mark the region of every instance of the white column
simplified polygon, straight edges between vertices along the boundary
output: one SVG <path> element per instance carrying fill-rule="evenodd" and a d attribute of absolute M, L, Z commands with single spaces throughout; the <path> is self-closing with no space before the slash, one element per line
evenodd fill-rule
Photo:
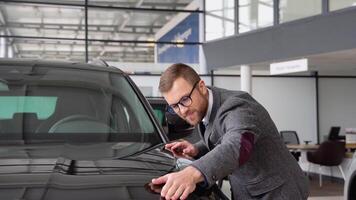
<path fill-rule="evenodd" d="M 208 73 L 206 61 L 205 55 L 203 50 L 202 45 L 199 45 L 199 66 L 200 74 L 206 74 Z M 199 14 L 199 42 L 205 42 L 205 18 L 204 14 Z M 202 11 L 204 7 L 204 1 L 202 0 L 199 1 L 199 6 Z"/>
<path fill-rule="evenodd" d="M 13 58 L 13 52 L 14 54 L 13 50 L 13 47 L 12 46 L 8 46 L 8 53 L 7 57 L 9 58 Z"/>
<path fill-rule="evenodd" d="M 6 48 L 6 38 L 2 37 L 1 39 L 0 37 L 0 56 L 1 58 L 5 58 L 6 56 L 6 51 L 7 53 Z M 4 33 L 2 30 L 0 34 L 4 34 Z"/>
<path fill-rule="evenodd" d="M 240 66 L 241 78 L 241 90 L 247 92 L 252 95 L 252 71 L 250 66 L 246 65 L 242 65 Z"/>

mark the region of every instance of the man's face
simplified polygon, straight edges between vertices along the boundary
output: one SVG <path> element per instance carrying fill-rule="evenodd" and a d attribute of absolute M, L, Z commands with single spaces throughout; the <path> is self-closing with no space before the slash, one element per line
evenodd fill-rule
<path fill-rule="evenodd" d="M 190 94 L 191 102 L 190 106 L 184 106 L 178 103 L 178 109 L 175 110 L 178 115 L 183 119 L 187 121 L 189 124 L 194 125 L 198 124 L 206 114 L 208 106 L 208 93 L 204 81 L 200 80 L 195 86 L 191 84 L 182 78 L 179 78 L 174 81 L 172 88 L 167 92 L 162 94 L 169 105 L 176 104 L 186 97 Z"/>

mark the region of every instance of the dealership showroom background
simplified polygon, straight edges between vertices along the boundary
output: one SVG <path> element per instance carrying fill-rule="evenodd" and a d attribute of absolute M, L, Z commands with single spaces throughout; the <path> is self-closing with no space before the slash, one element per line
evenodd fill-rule
<path fill-rule="evenodd" d="M 0 0 L 0 57 L 14 59 L 47 60 L 100 64 L 106 63 L 127 73 L 145 97 L 161 97 L 158 86 L 161 73 L 173 63 L 184 63 L 193 67 L 208 86 L 248 92 L 267 109 L 291 153 L 296 157 L 300 166 L 309 178 L 310 199 L 351 199 L 347 193 L 356 189 L 356 157 L 354 153 L 356 146 L 356 0 L 60 0 Z M 344 150 L 339 164 L 330 166 L 314 162 L 307 157 L 310 152 L 322 152 L 321 145 L 330 140 L 342 143 Z M 229 183 L 223 180 L 222 191 L 229 197 Z M 329 153 L 324 159 L 333 159 Z M 290 135 L 284 137 L 282 132 Z"/>

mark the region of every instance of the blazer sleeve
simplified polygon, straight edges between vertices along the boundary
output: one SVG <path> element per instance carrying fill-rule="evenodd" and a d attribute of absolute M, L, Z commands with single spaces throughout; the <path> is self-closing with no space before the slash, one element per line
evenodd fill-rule
<path fill-rule="evenodd" d="M 260 132 L 258 128 L 258 120 L 249 103 L 245 102 L 236 103 L 236 99 L 235 103 L 231 103 L 217 115 L 217 121 L 214 122 L 215 130 L 220 131 L 220 144 L 216 144 L 215 148 L 214 148 L 199 159 L 193 162 L 191 165 L 197 168 L 204 176 L 209 186 L 211 186 L 218 180 L 223 178 L 234 171 L 239 167 L 239 162 L 241 143 L 241 138 L 243 133 L 248 132 L 254 134 L 254 144 L 256 143 Z"/>
<path fill-rule="evenodd" d="M 209 151 L 206 145 L 203 140 L 201 140 L 194 144 L 194 145 L 198 150 L 199 151 L 198 155 L 194 157 L 194 159 L 198 159 L 204 155 Z"/>

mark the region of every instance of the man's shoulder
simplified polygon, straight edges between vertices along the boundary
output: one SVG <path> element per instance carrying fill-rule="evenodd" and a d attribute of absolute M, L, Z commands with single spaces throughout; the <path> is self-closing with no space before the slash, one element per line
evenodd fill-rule
<path fill-rule="evenodd" d="M 223 100 L 225 100 L 231 97 L 237 97 L 242 96 L 249 95 L 249 94 L 243 91 L 237 90 L 230 90 L 222 88 L 216 87 L 209 87 L 213 92 L 214 93 L 218 94 L 221 98 Z"/>
<path fill-rule="evenodd" d="M 255 101 L 254 100 L 249 93 L 243 91 L 235 90 L 229 90 L 221 88 L 214 87 L 210 89 L 212 89 L 213 93 L 217 93 L 221 99 L 220 106 L 234 104 L 239 104 L 243 102 L 251 101 Z"/>

